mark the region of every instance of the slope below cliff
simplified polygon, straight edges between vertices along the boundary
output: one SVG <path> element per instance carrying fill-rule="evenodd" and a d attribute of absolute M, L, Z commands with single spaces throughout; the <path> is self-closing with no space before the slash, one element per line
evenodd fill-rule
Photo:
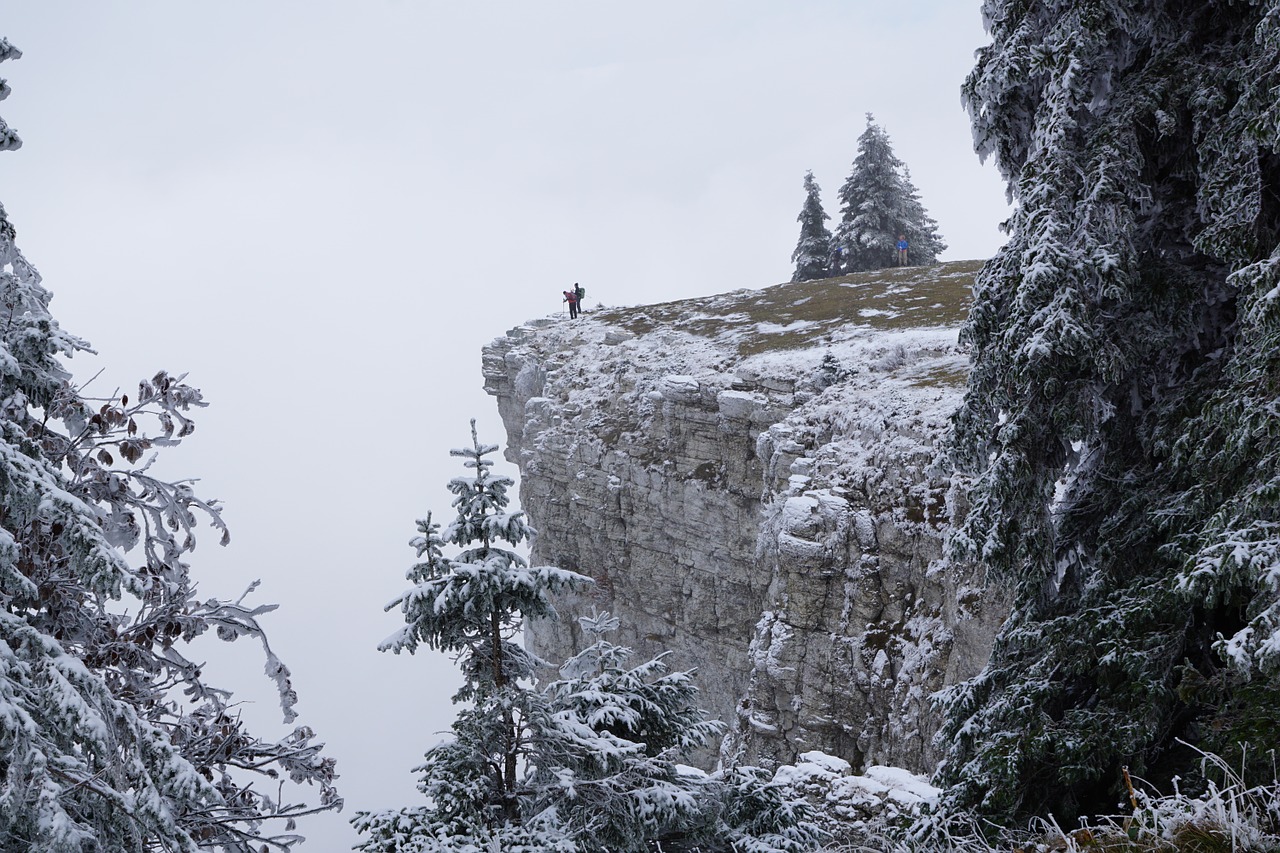
<path fill-rule="evenodd" d="M 622 618 L 622 642 L 647 655 L 670 650 L 675 667 L 696 666 L 706 708 L 731 725 L 723 749 L 735 758 L 761 764 L 790 763 L 802 751 L 820 749 L 861 767 L 875 762 L 928 773 L 935 763 L 933 693 L 980 670 L 1005 607 L 988 593 L 974 568 L 942 559 L 949 479 L 937 462 L 938 445 L 963 390 L 968 361 L 956 343 L 977 261 L 879 272 L 637 308 L 597 310 L 575 320 L 545 318 L 514 329 L 484 348 L 485 388 L 496 398 L 508 435 L 507 456 L 521 468 L 521 500 L 540 531 L 533 547 L 533 561 L 574 569 L 597 579 L 595 588 L 560 605 L 562 619 L 532 626 L 530 645 L 552 660 L 567 657 L 579 642 L 574 615 L 598 607 Z"/>

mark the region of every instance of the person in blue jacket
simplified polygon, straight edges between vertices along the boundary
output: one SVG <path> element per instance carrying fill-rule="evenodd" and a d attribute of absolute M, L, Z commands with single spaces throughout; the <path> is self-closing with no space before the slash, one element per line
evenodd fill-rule
<path fill-rule="evenodd" d="M 909 245 L 904 234 L 899 234 L 896 245 L 897 253 L 897 265 L 904 266 L 908 264 L 908 251 Z"/>

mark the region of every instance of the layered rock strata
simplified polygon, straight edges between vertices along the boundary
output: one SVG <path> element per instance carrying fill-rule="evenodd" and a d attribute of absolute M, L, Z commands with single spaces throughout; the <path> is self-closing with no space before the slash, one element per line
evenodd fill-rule
<path fill-rule="evenodd" d="M 968 362 L 956 343 L 976 262 L 864 274 L 640 308 L 595 310 L 576 320 L 544 319 L 514 329 L 484 348 L 485 388 L 496 398 L 508 435 L 507 458 L 519 465 L 521 501 L 539 530 L 531 558 L 591 575 L 597 585 L 560 605 L 562 619 L 531 626 L 530 646 L 551 661 L 566 658 L 580 645 L 574 615 L 596 608 L 617 614 L 624 625 L 618 641 L 646 656 L 669 651 L 674 667 L 695 667 L 705 707 L 730 725 L 723 750 L 735 759 L 758 764 L 792 763 L 798 754 L 818 749 L 861 767 L 879 763 L 928 774 L 936 761 L 934 693 L 981 670 L 1005 608 L 972 567 L 943 559 L 949 477 L 937 463 L 939 443 L 962 390 Z"/>

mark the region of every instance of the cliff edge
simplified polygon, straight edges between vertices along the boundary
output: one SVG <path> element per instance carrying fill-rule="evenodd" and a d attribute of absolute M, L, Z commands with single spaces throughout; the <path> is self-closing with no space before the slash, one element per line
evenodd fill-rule
<path fill-rule="evenodd" d="M 705 707 L 730 725 L 722 751 L 735 759 L 765 766 L 792 763 L 803 751 L 820 750 L 861 767 L 881 763 L 928 774 L 936 764 L 934 693 L 981 670 L 1006 607 L 975 567 L 946 560 L 942 545 L 948 517 L 962 508 L 937 454 L 967 377 L 967 360 L 956 342 L 979 261 L 880 271 L 636 308 L 597 309 L 575 320 L 546 318 L 515 328 L 483 349 L 485 387 L 496 399 L 508 434 L 507 457 L 521 468 L 520 499 L 539 530 L 531 558 L 591 575 L 597 586 L 560 606 L 561 620 L 531 625 L 529 641 L 536 653 L 561 660 L 578 647 L 576 615 L 594 607 L 620 616 L 620 641 L 647 656 L 670 650 L 674 667 L 696 667 Z"/>

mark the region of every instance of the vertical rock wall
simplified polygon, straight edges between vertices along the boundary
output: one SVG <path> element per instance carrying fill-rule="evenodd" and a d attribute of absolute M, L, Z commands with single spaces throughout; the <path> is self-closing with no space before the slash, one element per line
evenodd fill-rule
<path fill-rule="evenodd" d="M 801 752 L 818 748 L 861 766 L 874 761 L 929 773 L 936 758 L 929 741 L 938 724 L 929 694 L 981 669 L 1003 610 L 983 589 L 974 569 L 942 560 L 947 474 L 936 467 L 937 445 L 959 396 L 966 366 L 954 337 L 975 265 L 971 263 L 798 284 L 646 308 L 592 313 L 574 323 L 535 320 L 484 348 L 485 388 L 496 398 L 508 433 L 507 456 L 521 467 L 521 501 L 539 530 L 532 557 L 595 577 L 597 586 L 559 605 L 563 619 L 531 626 L 530 644 L 551 661 L 568 657 L 580 643 L 573 615 L 593 608 L 612 611 L 622 620 L 621 642 L 648 656 L 669 650 L 674 667 L 696 667 L 705 707 L 729 725 L 724 752 L 751 763 L 789 763 Z"/>

